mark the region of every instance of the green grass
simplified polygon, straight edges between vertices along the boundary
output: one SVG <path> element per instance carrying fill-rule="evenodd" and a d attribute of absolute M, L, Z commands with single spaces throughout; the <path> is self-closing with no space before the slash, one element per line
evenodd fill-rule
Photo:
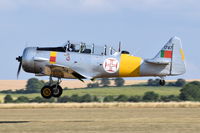
<path fill-rule="evenodd" d="M 154 92 L 159 94 L 160 95 L 172 95 L 170 94 L 178 95 L 180 91 L 179 92 L 180 88 L 178 87 L 151 87 L 139 86 L 135 86 L 133 87 L 118 87 L 100 88 L 90 89 L 86 89 L 70 90 L 64 91 L 63 95 L 67 95 L 69 96 L 74 94 L 83 95 L 88 93 L 92 95 L 100 96 L 104 96 L 111 95 L 116 96 L 121 94 L 129 96 L 136 95 L 143 96 L 145 92 L 150 91 L 154 91 Z"/>
<path fill-rule="evenodd" d="M 145 92 L 152 91 L 159 94 L 160 95 L 179 95 L 181 87 L 156 87 L 138 86 L 129 87 L 131 86 L 126 86 L 124 87 L 112 87 L 102 88 L 84 89 L 68 90 L 64 90 L 62 96 L 66 96 L 64 95 L 70 96 L 74 94 L 81 95 L 79 96 L 86 94 L 94 95 L 100 97 L 102 97 L 110 95 L 117 96 L 121 94 L 129 96 L 136 95 L 143 96 Z M 31 94 L 11 94 L 13 98 L 16 98 L 20 96 L 25 96 L 31 98 L 33 98 L 41 95 L 38 93 L 35 93 Z M 4 94 L 0 93 L 0 101 L 2 101 L 3 97 L 7 94 Z"/>

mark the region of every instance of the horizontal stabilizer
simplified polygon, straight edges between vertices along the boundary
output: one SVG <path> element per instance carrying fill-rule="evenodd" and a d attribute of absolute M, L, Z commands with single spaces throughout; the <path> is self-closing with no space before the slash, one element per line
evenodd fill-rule
<path fill-rule="evenodd" d="M 167 59 L 162 59 L 156 58 L 158 59 L 146 59 L 145 62 L 153 64 L 162 65 L 167 65 L 172 61 Z"/>

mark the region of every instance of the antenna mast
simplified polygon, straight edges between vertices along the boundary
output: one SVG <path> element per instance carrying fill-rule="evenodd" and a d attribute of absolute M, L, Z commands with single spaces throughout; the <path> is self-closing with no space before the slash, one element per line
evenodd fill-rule
<path fill-rule="evenodd" d="M 119 47 L 118 52 L 121 52 L 121 40 L 119 43 Z"/>

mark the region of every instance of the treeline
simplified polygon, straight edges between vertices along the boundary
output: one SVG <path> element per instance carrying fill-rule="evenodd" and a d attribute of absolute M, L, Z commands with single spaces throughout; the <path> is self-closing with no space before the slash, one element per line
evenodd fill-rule
<path fill-rule="evenodd" d="M 99 80 L 95 81 L 97 82 L 87 84 L 87 87 L 85 88 L 93 88 L 102 87 L 106 87 L 110 86 L 111 82 L 112 79 L 114 81 L 114 85 L 117 87 L 119 87 L 124 86 L 125 80 L 123 78 L 119 77 L 116 78 L 111 79 L 107 78 L 103 78 Z"/>
<path fill-rule="evenodd" d="M 165 86 L 169 86 L 182 87 L 186 84 L 186 81 L 183 79 L 178 79 L 174 82 L 167 82 Z M 149 79 L 147 82 L 147 86 L 160 86 L 160 79 Z"/>
<path fill-rule="evenodd" d="M 77 94 L 70 96 L 63 96 L 59 98 L 55 99 L 54 98 L 50 99 L 44 99 L 40 97 L 36 97 L 32 99 L 30 99 L 24 96 L 21 96 L 14 100 L 11 96 L 12 95 L 6 95 L 4 98 L 4 102 L 7 103 L 29 103 L 34 102 L 38 103 L 47 102 L 56 102 L 60 103 L 75 102 L 81 102 L 79 103 L 86 102 L 158 102 L 183 101 L 200 101 L 200 82 L 196 81 L 186 84 L 180 91 L 180 95 L 176 96 L 177 95 L 161 96 L 153 91 L 147 92 L 142 96 L 128 96 L 124 95 L 114 96 L 107 96 L 103 97 L 91 96 L 90 94 L 86 94 L 82 96 L 76 95 Z"/>
<path fill-rule="evenodd" d="M 143 95 L 145 96 L 128 96 L 124 95 L 114 96 L 106 96 L 103 98 L 99 98 L 96 96 L 91 96 L 90 94 L 86 94 L 82 96 L 76 95 L 77 94 L 70 96 L 63 96 L 59 98 L 55 99 L 56 98 L 46 99 L 39 97 L 39 96 L 32 99 L 29 98 L 24 96 L 20 96 L 16 99 L 14 100 L 11 95 L 6 95 L 4 98 L 4 103 L 47 103 L 45 102 L 52 103 L 62 103 L 75 102 L 79 103 L 88 102 L 153 102 L 162 101 L 166 102 L 173 101 L 180 101 L 178 97 L 178 96 L 173 95 L 167 96 L 161 96 L 160 98 L 159 94 L 152 92 L 147 92 Z"/>
<path fill-rule="evenodd" d="M 93 83 L 91 83 L 87 84 L 87 88 L 93 88 L 102 87 L 106 87 L 110 86 L 111 82 L 109 81 L 114 80 L 114 84 L 117 88 L 118 87 L 124 86 L 125 80 L 122 78 L 118 77 L 118 78 L 111 79 L 107 78 L 103 78 L 100 80 Z M 149 79 L 147 82 L 147 83 L 132 85 L 129 86 L 160 86 L 160 79 Z M 186 83 L 186 80 L 182 79 L 178 79 L 174 82 L 167 82 L 165 86 L 183 87 Z"/>
<path fill-rule="evenodd" d="M 6 90 L 0 91 L 0 93 L 11 94 L 23 94 L 36 93 L 40 93 L 41 88 L 49 83 L 44 81 L 36 78 L 32 78 L 28 80 L 26 85 L 25 88 L 17 90 Z M 102 87 L 102 88 L 111 86 L 111 80 L 115 81 L 114 82 L 114 86 L 119 87 L 124 86 L 125 80 L 122 78 L 119 77 L 111 79 L 107 78 L 103 78 L 92 83 L 87 84 L 87 87 L 81 89 L 97 88 Z M 142 84 L 132 85 L 133 86 L 160 86 L 159 81 L 161 79 L 149 79 L 146 84 Z M 181 87 L 185 85 L 186 83 L 187 82 L 183 79 L 178 79 L 177 81 L 173 82 L 169 82 L 165 85 L 168 86 L 172 86 Z M 68 89 L 69 88 L 65 87 L 64 90 Z"/>

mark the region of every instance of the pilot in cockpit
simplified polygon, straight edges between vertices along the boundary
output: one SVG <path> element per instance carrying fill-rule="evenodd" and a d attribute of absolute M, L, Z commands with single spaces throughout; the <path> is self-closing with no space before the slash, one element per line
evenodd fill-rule
<path fill-rule="evenodd" d="M 67 51 L 74 52 L 75 50 L 75 45 L 73 44 L 68 43 L 67 46 Z"/>
<path fill-rule="evenodd" d="M 74 52 L 75 52 L 75 45 L 74 44 L 70 44 L 69 51 Z"/>

